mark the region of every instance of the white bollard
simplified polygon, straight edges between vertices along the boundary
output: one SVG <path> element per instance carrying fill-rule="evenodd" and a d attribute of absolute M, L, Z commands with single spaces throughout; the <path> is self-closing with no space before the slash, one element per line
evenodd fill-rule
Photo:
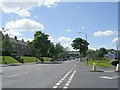
<path fill-rule="evenodd" d="M 115 71 L 118 72 L 119 70 L 119 64 L 117 64 L 116 69 Z"/>
<path fill-rule="evenodd" d="M 92 71 L 96 71 L 96 63 L 93 63 Z"/>

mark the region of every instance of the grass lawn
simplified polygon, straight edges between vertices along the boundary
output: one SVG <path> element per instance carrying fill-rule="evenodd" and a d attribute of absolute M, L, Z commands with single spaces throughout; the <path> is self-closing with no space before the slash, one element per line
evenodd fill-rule
<path fill-rule="evenodd" d="M 24 63 L 32 62 L 36 62 L 36 57 L 23 56 L 21 58 L 23 59 Z M 37 57 L 37 62 L 40 61 Z"/>
<path fill-rule="evenodd" d="M 22 58 L 24 62 L 25 63 L 32 62 L 36 62 L 36 57 L 23 56 L 22 57 Z M 44 62 L 48 62 L 52 59 L 48 57 L 47 57 L 43 57 L 44 61 Z M 40 62 L 40 59 L 37 58 L 37 62 Z"/>
<path fill-rule="evenodd" d="M 52 58 L 47 57 L 43 57 L 45 63 L 46 62 L 50 62 L 50 61 Z"/>
<path fill-rule="evenodd" d="M 13 58 L 9 56 L 5 56 L 5 60 L 2 60 L 3 56 L 0 56 L 0 64 L 6 64 L 4 63 L 11 64 L 19 64 L 19 62 Z M 36 57 L 23 56 L 21 57 L 24 61 L 24 63 L 35 62 L 36 62 Z M 43 57 L 44 61 L 44 62 L 48 62 L 52 59 L 48 57 Z M 37 58 L 37 62 L 41 62 L 40 59 Z"/>
<path fill-rule="evenodd" d="M 111 60 L 107 59 L 103 59 L 105 60 L 90 60 L 88 61 L 88 65 L 93 65 L 93 63 L 96 63 L 96 66 L 107 67 L 111 67 L 112 65 L 111 64 Z"/>
<path fill-rule="evenodd" d="M 9 56 L 5 56 L 5 60 L 2 60 L 3 56 L 0 56 L 0 64 L 5 64 L 5 62 L 8 64 L 18 64 L 19 62 L 13 58 Z"/>

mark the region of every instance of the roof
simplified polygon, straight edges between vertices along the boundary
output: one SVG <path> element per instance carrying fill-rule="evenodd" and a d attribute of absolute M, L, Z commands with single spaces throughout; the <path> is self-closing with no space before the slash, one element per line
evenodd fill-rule
<path fill-rule="evenodd" d="M 10 42 L 17 44 L 23 45 L 26 46 L 27 44 L 28 43 L 20 40 L 15 40 L 14 38 L 10 38 Z"/>
<path fill-rule="evenodd" d="M 67 54 L 79 54 L 79 51 L 67 51 Z"/>

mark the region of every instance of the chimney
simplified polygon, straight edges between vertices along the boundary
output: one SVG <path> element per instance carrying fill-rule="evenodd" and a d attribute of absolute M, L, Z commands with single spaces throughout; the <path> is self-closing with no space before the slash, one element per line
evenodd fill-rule
<path fill-rule="evenodd" d="M 24 39 L 22 39 L 22 42 L 24 42 Z"/>
<path fill-rule="evenodd" d="M 15 36 L 14 39 L 17 40 L 17 36 Z"/>

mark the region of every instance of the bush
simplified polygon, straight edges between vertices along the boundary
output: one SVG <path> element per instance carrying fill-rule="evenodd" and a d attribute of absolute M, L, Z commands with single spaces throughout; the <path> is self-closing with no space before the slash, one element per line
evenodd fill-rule
<path fill-rule="evenodd" d="M 119 62 L 118 61 L 114 61 L 110 63 L 114 66 L 118 66 L 116 65 L 119 64 Z"/>

